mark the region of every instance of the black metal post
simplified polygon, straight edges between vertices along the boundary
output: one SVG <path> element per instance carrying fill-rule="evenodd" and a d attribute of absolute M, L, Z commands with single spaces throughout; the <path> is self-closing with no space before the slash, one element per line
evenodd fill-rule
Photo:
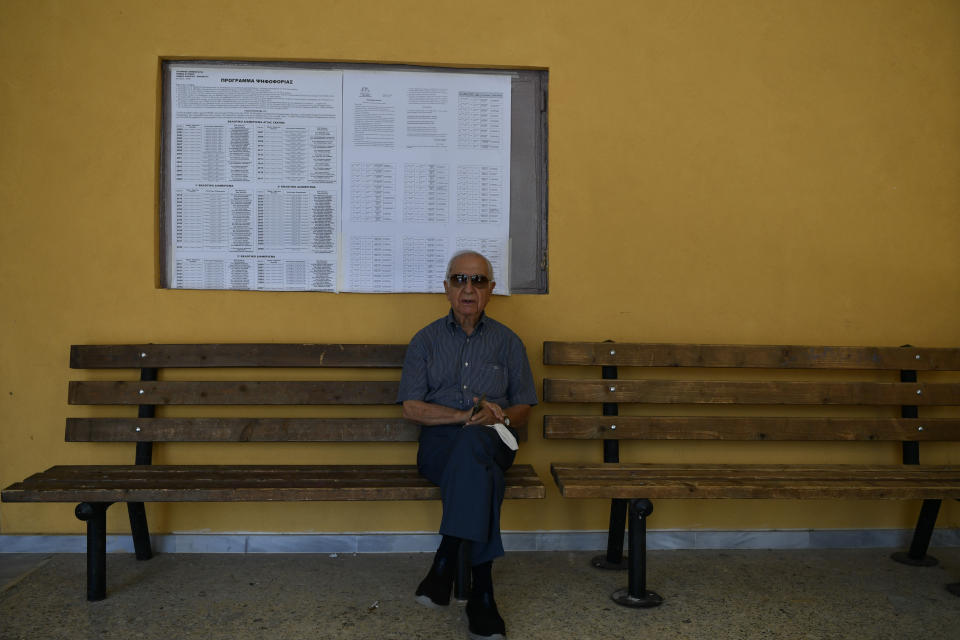
<path fill-rule="evenodd" d="M 460 543 L 457 560 L 456 575 L 454 587 L 454 598 L 459 601 L 466 601 L 469 597 L 471 591 L 472 545 L 471 541 L 464 539 Z"/>
<path fill-rule="evenodd" d="M 658 606 L 663 602 L 663 598 L 658 594 L 646 589 L 646 519 L 653 511 L 652 501 L 645 499 L 632 499 L 629 506 L 629 537 L 630 551 L 628 581 L 628 588 L 618 590 L 611 595 L 611 599 L 621 605 L 636 608 L 648 608 Z"/>
<path fill-rule="evenodd" d="M 127 503 L 127 507 L 131 530 L 135 551 L 136 560 L 148 560 L 152 558 L 152 547 L 146 517 L 145 508 L 142 502 L 135 503 Z"/>
<path fill-rule="evenodd" d="M 946 585 L 946 590 L 950 593 L 955 596 L 960 597 L 960 582 L 955 583 L 951 583 Z M 960 501 L 960 499 L 957 500 Z"/>
<path fill-rule="evenodd" d="M 941 503 L 939 499 L 925 499 L 922 504 L 909 551 L 905 552 L 895 552 L 891 557 L 898 562 L 914 566 L 934 566 L 938 564 L 938 560 L 934 557 L 927 554 Z"/>
<path fill-rule="evenodd" d="M 127 506 L 131 532 L 137 560 L 149 560 L 152 556 L 152 549 L 144 504 L 140 502 L 129 502 Z M 152 465 L 152 442 L 136 442 L 135 465 Z M 142 368 L 140 377 L 141 381 L 148 382 L 157 381 L 157 368 Z M 153 418 L 155 414 L 155 405 L 138 405 L 138 418 Z"/>
<path fill-rule="evenodd" d="M 904 441 L 902 444 L 902 464 L 919 464 L 919 442 L 915 441 Z M 914 419 L 918 418 L 918 407 L 915 405 L 905 405 L 901 407 L 901 417 L 907 419 Z M 902 370 L 900 373 L 900 382 L 915 383 L 918 381 L 916 370 Z"/>
<path fill-rule="evenodd" d="M 936 521 L 942 500 L 928 499 L 923 501 L 920 512 L 914 538 L 911 544 L 909 553 L 911 557 L 920 558 L 925 557 Z"/>
<path fill-rule="evenodd" d="M 927 553 L 941 503 L 939 499 L 927 499 L 923 501 L 909 550 L 908 552 L 897 552 L 891 555 L 895 561 L 913 566 L 934 566 L 938 564 L 938 560 Z M 902 462 L 906 465 L 916 465 L 920 464 L 919 453 L 919 441 L 904 441 L 902 445 Z M 918 416 L 918 407 L 914 405 L 903 405 L 901 409 L 901 417 L 915 420 Z M 914 383 L 918 381 L 916 370 L 901 370 L 900 375 L 900 382 Z"/>
<path fill-rule="evenodd" d="M 75 510 L 76 518 L 86 522 L 87 530 L 87 601 L 96 601 L 103 600 L 106 596 L 106 520 L 105 515 L 110 503 L 85 503 L 78 504 Z"/>
<path fill-rule="evenodd" d="M 627 568 L 627 563 L 623 553 L 623 543 L 626 526 L 628 499 L 611 499 L 606 554 L 594 557 L 591 561 L 592 566 L 603 569 L 623 570 Z M 603 462 L 608 463 L 619 463 L 619 439 L 603 439 Z M 607 380 L 616 380 L 618 376 L 617 366 L 602 366 L 602 379 Z M 602 403 L 603 416 L 618 416 L 618 403 Z"/>

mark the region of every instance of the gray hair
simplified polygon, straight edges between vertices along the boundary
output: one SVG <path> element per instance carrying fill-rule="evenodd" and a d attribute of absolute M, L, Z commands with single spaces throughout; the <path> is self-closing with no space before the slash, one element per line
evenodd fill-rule
<path fill-rule="evenodd" d="M 468 249 L 464 250 L 460 250 L 453 254 L 448 262 L 446 273 L 446 280 L 453 274 L 451 273 L 453 263 L 459 258 L 466 255 L 473 255 L 482 259 L 486 265 L 487 275 L 490 280 L 494 280 L 494 276 L 492 264 L 487 257 L 475 250 Z"/>

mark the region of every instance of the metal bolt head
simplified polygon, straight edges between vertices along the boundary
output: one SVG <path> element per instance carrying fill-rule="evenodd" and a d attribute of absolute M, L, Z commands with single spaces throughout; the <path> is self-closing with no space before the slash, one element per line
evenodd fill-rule
<path fill-rule="evenodd" d="M 920 354 L 916 354 L 915 357 L 916 360 L 920 360 L 921 358 Z"/>
<path fill-rule="evenodd" d="M 611 430 L 615 430 L 617 428 L 615 424 L 611 425 L 610 428 Z"/>
<path fill-rule="evenodd" d="M 609 352 L 609 356 L 610 354 L 611 356 L 616 354 L 616 351 L 613 349 L 612 348 Z"/>
<path fill-rule="evenodd" d="M 139 426 L 135 428 L 136 433 L 137 432 L 141 432 L 141 426 L 140 428 Z"/>
<path fill-rule="evenodd" d="M 922 390 L 920 389 L 919 388 L 916 392 L 917 395 L 922 395 Z"/>
<path fill-rule="evenodd" d="M 924 429 L 924 427 L 922 426 L 918 426 L 918 431 L 923 431 Z"/>
<path fill-rule="evenodd" d="M 141 395 L 145 393 L 146 392 L 142 389 L 139 389 L 138 393 Z"/>
<path fill-rule="evenodd" d="M 616 391 L 616 387 L 614 386 L 610 386 L 609 389 L 610 392 L 614 392 Z"/>
<path fill-rule="evenodd" d="M 141 358 L 143 358 L 147 357 L 147 354 L 145 352 L 141 352 L 140 355 Z"/>

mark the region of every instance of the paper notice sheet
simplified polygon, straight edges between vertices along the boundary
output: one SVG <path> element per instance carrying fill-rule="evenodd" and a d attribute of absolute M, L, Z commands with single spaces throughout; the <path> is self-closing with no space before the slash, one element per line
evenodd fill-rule
<path fill-rule="evenodd" d="M 170 255 L 168 280 L 174 288 L 336 291 L 338 277 L 341 156 L 341 71 L 211 66 L 174 66 L 170 84 L 170 134 L 168 211 Z"/>
<path fill-rule="evenodd" d="M 344 166 L 341 241 L 343 256 L 339 290 L 357 292 L 441 292 L 448 258 L 460 248 L 482 251 L 493 262 L 498 293 L 509 293 L 508 272 L 510 121 L 511 78 L 505 75 L 375 71 L 346 73 L 343 80 Z"/>

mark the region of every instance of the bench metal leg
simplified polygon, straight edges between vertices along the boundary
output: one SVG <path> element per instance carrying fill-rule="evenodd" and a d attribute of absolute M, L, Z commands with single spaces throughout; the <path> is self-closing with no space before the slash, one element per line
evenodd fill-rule
<path fill-rule="evenodd" d="M 939 563 L 935 557 L 926 555 L 935 525 L 941 503 L 939 499 L 928 499 L 923 501 L 909 552 L 897 552 L 891 555 L 893 560 L 913 566 L 934 566 Z"/>
<path fill-rule="evenodd" d="M 465 601 L 469 599 L 471 588 L 472 546 L 470 540 L 463 539 L 460 544 L 458 552 L 456 574 L 454 588 L 454 598 L 458 601 Z"/>
<path fill-rule="evenodd" d="M 87 523 L 87 601 L 93 601 L 104 600 L 106 593 L 106 512 L 111 503 L 80 503 L 75 510 L 77 518 Z"/>
<path fill-rule="evenodd" d="M 618 590 L 611 595 L 611 599 L 621 605 L 636 608 L 648 608 L 658 606 L 663 602 L 663 598 L 658 594 L 646 589 L 646 519 L 653 511 L 652 501 L 645 499 L 630 500 L 629 517 L 629 547 L 628 588 Z"/>
<path fill-rule="evenodd" d="M 147 560 L 152 558 L 152 551 L 145 511 L 143 503 L 127 503 L 132 536 L 137 560 Z M 135 465 L 152 465 L 153 441 L 138 441 L 136 444 Z M 158 368 L 148 367 L 141 369 L 140 381 L 151 382 L 158 379 Z M 138 418 L 154 418 L 156 413 L 156 406 L 148 405 L 138 405 Z"/>
<path fill-rule="evenodd" d="M 605 555 L 595 556 L 590 563 L 596 568 L 616 570 L 622 570 L 628 568 L 623 552 L 623 545 L 628 505 L 628 499 L 611 499 L 607 549 Z M 603 462 L 608 463 L 619 463 L 619 439 L 603 439 Z M 602 408 L 603 415 L 612 419 L 619 414 L 619 408 L 617 403 L 604 402 Z M 602 366 L 602 379 L 607 380 L 616 380 L 618 376 L 618 370 L 616 366 Z M 605 341 L 614 346 L 611 340 Z"/>
<path fill-rule="evenodd" d="M 148 560 L 152 558 L 152 550 L 144 504 L 137 501 L 137 503 L 127 503 L 128 512 L 132 536 L 137 560 Z"/>
<path fill-rule="evenodd" d="M 617 570 L 623 570 L 628 568 L 623 552 L 623 546 L 629 500 L 624 499 L 612 499 L 611 503 L 606 554 L 593 557 L 591 563 L 595 568 Z"/>

